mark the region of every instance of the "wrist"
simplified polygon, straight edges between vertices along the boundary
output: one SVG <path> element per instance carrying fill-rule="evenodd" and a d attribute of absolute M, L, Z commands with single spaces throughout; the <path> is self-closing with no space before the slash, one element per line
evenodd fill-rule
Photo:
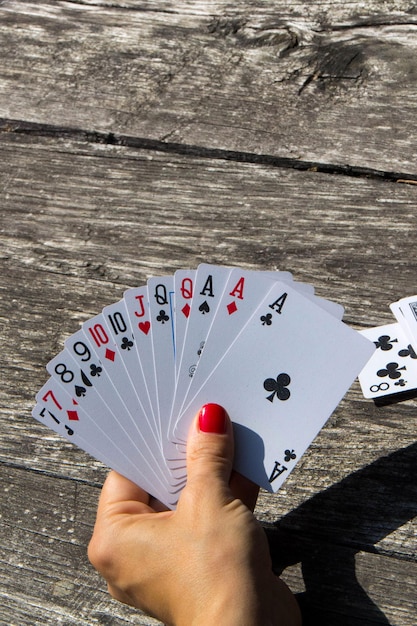
<path fill-rule="evenodd" d="M 180 621 L 174 626 L 212 626 L 217 623 L 226 626 L 301 626 L 301 618 L 297 602 L 289 589 L 282 580 L 278 578 L 271 572 L 271 576 L 261 584 L 245 583 L 240 580 L 238 584 L 222 585 L 222 589 L 215 593 L 211 593 L 206 596 L 207 604 L 199 609 L 196 616 L 191 621 L 189 615 L 184 622 Z"/>

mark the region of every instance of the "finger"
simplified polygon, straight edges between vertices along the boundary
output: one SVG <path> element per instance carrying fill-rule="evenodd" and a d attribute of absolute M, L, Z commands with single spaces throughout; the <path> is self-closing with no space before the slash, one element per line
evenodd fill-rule
<path fill-rule="evenodd" d="M 233 432 L 230 420 L 223 408 L 216 404 L 208 404 L 203 407 L 193 423 L 187 442 L 187 493 L 192 489 L 194 496 L 220 500 L 219 505 L 233 498 L 229 485 L 232 468 L 233 454 Z M 211 489 L 206 489 L 209 483 Z M 195 493 L 196 489 L 199 493 Z"/>
<path fill-rule="evenodd" d="M 239 499 L 246 505 L 249 510 L 253 512 L 255 508 L 259 491 L 259 486 L 254 483 L 253 482 L 237 472 L 233 471 L 229 483 L 231 491 L 234 497 Z"/>
<path fill-rule="evenodd" d="M 116 513 L 120 514 L 127 513 L 146 513 L 153 512 L 152 506 L 149 506 L 150 499 L 149 494 L 131 481 L 114 471 L 111 471 L 104 482 L 99 501 L 97 513 L 97 518 L 110 513 Z"/>

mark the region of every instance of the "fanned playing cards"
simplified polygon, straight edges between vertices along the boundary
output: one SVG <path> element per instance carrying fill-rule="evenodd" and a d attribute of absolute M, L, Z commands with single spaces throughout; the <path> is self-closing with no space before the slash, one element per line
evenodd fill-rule
<path fill-rule="evenodd" d="M 294 281 L 290 272 L 258 272 L 202 263 L 196 270 L 179 270 L 172 276 L 150 278 L 145 286 L 127 290 L 122 300 L 104 308 L 102 313 L 84 323 L 81 329 L 65 341 L 64 349 L 46 365 L 50 378 L 37 395 L 33 416 L 105 464 L 133 481 L 170 508 L 174 508 L 186 480 L 185 452 L 188 430 L 195 415 L 206 402 L 217 403 L 225 408 L 233 422 L 235 437 L 235 469 L 265 489 L 277 491 L 336 407 L 375 350 L 375 344 L 342 322 L 343 308 L 336 303 L 317 297 L 312 286 Z"/>

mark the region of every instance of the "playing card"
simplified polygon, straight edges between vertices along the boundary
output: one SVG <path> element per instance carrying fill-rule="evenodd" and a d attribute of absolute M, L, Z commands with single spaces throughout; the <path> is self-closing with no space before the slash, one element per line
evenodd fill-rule
<path fill-rule="evenodd" d="M 151 410 L 152 415 L 147 416 L 153 421 L 155 432 L 160 436 L 159 426 L 157 400 L 156 381 L 153 362 L 153 357 L 151 333 L 151 325 L 148 292 L 147 286 L 129 289 L 124 292 L 124 301 L 132 330 L 136 352 L 139 360 L 142 373 L 147 391 L 147 395 Z"/>
<path fill-rule="evenodd" d="M 32 412 L 33 417 L 96 458 L 138 484 L 142 481 L 143 488 L 148 489 L 158 497 L 175 502 L 175 497 L 168 493 L 154 478 L 152 474 L 146 471 L 141 471 L 126 455 L 123 447 L 119 447 L 120 440 L 111 434 L 113 424 L 105 421 L 94 421 L 54 378 L 50 378 L 37 395 L 37 403 Z M 68 376 L 70 370 L 66 370 Z"/>
<path fill-rule="evenodd" d="M 104 308 L 102 312 L 106 323 L 106 329 L 115 345 L 119 359 L 123 364 L 126 370 L 130 382 L 135 392 L 137 399 L 143 407 L 145 414 L 149 415 L 152 414 L 152 409 L 140 359 L 135 343 L 136 339 L 127 309 L 125 300 L 123 299 L 115 303 Z"/>
<path fill-rule="evenodd" d="M 272 277 L 248 270 L 243 270 L 236 268 L 229 271 L 226 284 L 217 307 L 210 324 L 205 331 L 204 349 L 199 353 L 197 362 L 193 359 L 191 363 L 186 363 L 182 371 L 188 371 L 189 375 L 183 387 L 183 398 L 176 397 L 177 403 L 172 409 L 170 429 L 170 436 L 178 441 L 185 441 L 189 430 L 182 429 L 178 420 L 182 408 L 195 394 L 204 383 L 211 372 L 218 364 L 220 359 L 241 331 L 243 327 L 255 310 L 260 301 L 274 285 Z M 190 338 L 194 343 L 194 337 Z"/>
<path fill-rule="evenodd" d="M 303 283 L 294 282 L 292 276 L 289 272 L 257 272 L 235 268 L 230 274 L 222 296 L 209 329 L 203 350 L 193 372 L 181 407 L 176 407 L 176 414 L 180 415 L 182 407 L 186 405 L 204 383 L 221 358 L 236 338 L 248 320 L 253 314 L 260 301 L 274 285 L 278 281 L 284 282 L 338 318 L 343 315 L 343 307 L 314 296 L 314 286 Z M 180 430 L 180 421 L 171 415 L 170 436 L 179 441 L 185 441 L 188 433 Z"/>
<path fill-rule="evenodd" d="M 99 422 L 102 426 L 107 423 L 107 433 L 120 438 L 119 448 L 123 449 L 130 459 L 137 458 L 139 463 L 149 467 L 151 471 L 163 486 L 169 475 L 168 470 L 164 473 L 160 464 L 152 464 L 152 456 L 145 440 L 142 436 L 139 428 L 140 416 L 139 407 L 137 411 L 138 417 L 130 414 L 107 371 L 101 362 L 83 330 L 76 333 L 66 340 L 64 350 L 47 364 L 47 370 L 50 375 L 57 380 L 88 414 Z"/>
<path fill-rule="evenodd" d="M 359 374 L 359 380 L 365 398 L 377 398 L 407 391 L 417 389 L 417 355 L 412 346 L 408 337 L 399 323 L 394 323 L 360 331 L 363 336 L 375 343 L 376 349 L 370 360 Z"/>
<path fill-rule="evenodd" d="M 208 332 L 220 301 L 228 278 L 232 270 L 231 268 L 206 264 L 202 264 L 198 267 L 195 279 L 194 297 L 193 297 L 181 353 L 176 352 L 176 380 L 175 395 L 170 410 L 170 423 L 175 420 L 182 403 L 204 347 Z"/>
<path fill-rule="evenodd" d="M 171 507 L 175 504 L 177 496 L 169 492 L 168 485 L 158 479 L 143 456 L 130 454 L 129 442 L 113 415 L 98 403 L 99 417 L 84 410 L 80 401 L 85 395 L 87 376 L 82 377 L 82 385 L 77 385 L 77 369 L 74 361 L 73 365 L 62 353 L 49 363 L 57 378 L 51 377 L 36 396 L 37 404 L 31 414 L 39 421 L 47 424 L 50 428 L 123 475 L 146 489 Z M 74 388 L 79 392 L 76 398 L 70 394 Z"/>
<path fill-rule="evenodd" d="M 181 356 L 189 317 L 191 311 L 191 307 L 194 291 L 194 283 L 196 275 L 196 270 L 178 270 L 174 276 L 174 289 L 175 311 L 175 360 L 176 374 L 179 363 L 179 359 L 177 355 Z"/>
<path fill-rule="evenodd" d="M 98 358 L 126 408 L 136 432 L 151 452 L 149 445 L 154 437 L 155 443 L 152 449 L 158 445 L 155 433 L 151 428 L 148 418 L 150 408 L 144 382 L 140 377 L 141 371 L 135 361 L 134 341 L 122 302 L 106 307 L 105 311 L 84 323 L 82 327 L 85 337 L 83 341 L 77 333 L 65 341 L 65 345 L 81 364 L 85 363 L 86 355 L 93 352 Z M 135 381 L 139 390 L 138 394 L 127 369 L 128 363 L 133 368 L 137 367 Z M 145 402 L 146 408 L 141 402 Z"/>
<path fill-rule="evenodd" d="M 411 296 L 402 299 L 399 301 L 391 304 L 390 307 L 403 330 L 408 336 L 411 343 L 417 349 L 417 296 Z"/>
<path fill-rule="evenodd" d="M 150 305 L 149 313 L 151 321 L 151 335 L 153 359 L 153 364 L 157 397 L 157 411 L 159 434 L 161 449 L 166 459 L 175 459 L 177 452 L 177 448 L 168 438 L 168 429 L 171 407 L 175 390 L 175 346 L 174 303 L 174 280 L 172 275 L 164 277 L 152 278 L 148 280 L 148 293 Z"/>
<path fill-rule="evenodd" d="M 155 472 L 163 482 L 169 480 L 170 472 L 166 466 L 157 440 L 151 427 L 141 400 L 136 393 L 124 363 L 122 355 L 128 349 L 122 350 L 113 339 L 108 325 L 106 316 L 102 313 L 84 323 L 80 332 L 74 334 L 65 341 L 65 346 L 81 368 L 90 367 L 95 390 L 99 393 L 101 398 L 113 412 L 138 450 L 147 457 L 147 462 L 154 467 Z M 121 328 L 127 327 L 125 319 L 121 312 L 120 308 L 116 306 L 111 307 L 113 324 L 118 323 Z M 129 334 L 120 340 L 120 344 L 129 347 L 131 342 Z M 100 372 L 94 364 L 89 361 L 99 362 Z"/>
<path fill-rule="evenodd" d="M 203 404 L 214 402 L 224 406 L 235 425 L 236 443 L 234 468 L 267 490 L 276 491 L 329 417 L 375 349 L 372 343 L 284 283 L 277 282 L 250 319 L 180 418 L 182 432 L 186 432 L 195 414 Z"/>
<path fill-rule="evenodd" d="M 179 270 L 172 276 L 150 278 L 145 286 L 127 290 L 121 300 L 104 308 L 101 313 L 84 323 L 82 329 L 67 339 L 64 350 L 46 366 L 51 378 L 38 394 L 33 417 L 139 485 L 168 506 L 174 508 L 179 494 L 186 483 L 186 442 L 190 424 L 196 412 L 207 402 L 217 402 L 225 407 L 234 423 L 236 442 L 235 468 L 268 490 L 276 491 L 290 472 L 375 349 L 374 344 L 342 323 L 343 306 L 316 296 L 312 285 L 294 281 L 291 272 L 258 272 L 201 263 L 197 270 Z M 397 332 L 396 338 L 379 334 L 380 352 L 398 348 L 397 361 L 387 361 L 372 375 L 382 379 L 368 384 L 376 396 L 385 391 L 385 383 L 408 389 L 415 379 L 416 355 L 410 343 Z M 398 311 L 405 328 L 405 316 L 399 305 Z"/>

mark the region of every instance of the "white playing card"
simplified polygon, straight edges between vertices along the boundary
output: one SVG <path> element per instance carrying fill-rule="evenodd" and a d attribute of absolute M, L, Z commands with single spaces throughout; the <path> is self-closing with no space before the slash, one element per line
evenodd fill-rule
<path fill-rule="evenodd" d="M 294 282 L 289 272 L 257 272 L 235 268 L 230 274 L 218 307 L 207 335 L 206 342 L 181 407 L 176 410 L 179 416 L 182 410 L 198 391 L 229 347 L 236 338 L 263 298 L 273 286 L 275 282 L 280 281 L 290 285 L 309 299 L 338 317 L 341 312 L 339 306 L 314 296 L 314 286 L 303 283 Z M 180 430 L 181 421 L 177 419 L 174 424 L 171 420 L 171 436 L 177 441 L 185 441 L 188 433 Z"/>
<path fill-rule="evenodd" d="M 174 276 L 175 313 L 175 363 L 176 371 L 179 364 L 180 359 L 176 356 L 182 354 L 183 347 L 189 316 L 191 311 L 191 307 L 194 291 L 194 283 L 196 275 L 196 270 L 178 270 Z"/>
<path fill-rule="evenodd" d="M 129 315 L 126 306 L 126 301 L 123 299 L 115 303 L 104 308 L 102 312 L 106 322 L 106 327 L 112 339 L 116 343 L 118 354 L 121 357 L 137 396 L 147 415 L 152 415 L 152 409 L 144 376 L 138 352 L 135 345 L 136 339 Z"/>
<path fill-rule="evenodd" d="M 112 381 L 116 383 L 117 388 L 131 414 L 136 415 L 138 404 L 141 409 L 140 424 L 137 423 L 143 437 L 151 449 L 160 452 L 159 443 L 156 432 L 155 423 L 141 364 L 135 344 L 136 339 L 131 327 L 124 300 L 104 308 L 102 314 L 106 325 L 105 329 L 113 343 L 116 355 L 111 364 L 119 365 L 117 376 L 122 379 L 120 387 L 117 378 L 112 376 Z M 91 321 L 84 324 L 85 329 L 89 328 L 95 321 Z M 159 453 L 157 459 L 162 460 Z M 99 321 L 96 317 L 92 319 Z M 103 355 L 101 359 L 103 363 Z"/>
<path fill-rule="evenodd" d="M 167 437 L 171 405 L 175 389 L 175 362 L 174 307 L 174 281 L 173 276 L 150 278 L 148 284 L 148 293 L 150 306 L 151 334 L 153 360 L 157 398 L 157 414 L 161 449 L 167 459 L 173 458 L 177 453 L 176 447 Z"/>
<path fill-rule="evenodd" d="M 181 428 L 181 421 L 177 421 L 182 408 L 197 392 L 204 383 L 221 358 L 241 331 L 243 327 L 256 309 L 259 303 L 273 287 L 274 283 L 272 275 L 235 268 L 230 272 L 222 295 L 209 327 L 206 331 L 206 336 L 204 348 L 190 378 L 182 402 L 175 407 L 171 419 L 171 429 L 170 436 L 179 441 L 186 441 L 188 430 L 185 424 L 183 431 Z"/>
<path fill-rule="evenodd" d="M 48 410 L 52 411 L 55 417 L 74 431 L 85 442 L 90 442 L 95 449 L 99 448 L 104 456 L 98 458 L 138 484 L 147 484 L 150 493 L 172 507 L 175 503 L 177 496 L 171 492 L 170 486 L 156 476 L 145 455 L 136 449 L 123 427 L 97 393 L 91 380 L 95 377 L 88 378 L 85 372 L 79 368 L 76 361 L 72 359 L 68 351 L 64 350 L 48 363 L 47 368 L 52 377 L 37 395 L 37 402 L 43 402 Z M 62 408 L 58 414 L 59 404 Z"/>
<path fill-rule="evenodd" d="M 399 323 L 394 323 L 364 330 L 360 333 L 375 344 L 376 350 L 359 375 L 359 379 L 364 397 L 373 399 L 417 389 L 417 355 L 412 346 L 408 337 Z"/>
<path fill-rule="evenodd" d="M 207 264 L 199 264 L 194 283 L 194 293 L 181 354 L 176 351 L 176 380 L 175 395 L 170 410 L 170 425 L 175 421 L 182 404 L 204 346 L 207 336 L 232 268 L 229 268 Z"/>
<path fill-rule="evenodd" d="M 417 296 L 411 296 L 402 299 L 397 302 L 390 305 L 390 307 L 404 331 L 409 337 L 410 341 L 417 351 Z"/>
<path fill-rule="evenodd" d="M 36 397 L 37 403 L 32 412 L 33 417 L 73 443 L 102 462 L 136 483 L 172 508 L 177 498 L 160 485 L 146 467 L 144 471 L 137 467 L 137 459 L 133 462 L 127 457 L 124 447 L 124 441 L 119 438 L 113 422 L 106 420 L 106 414 L 103 420 L 94 420 L 82 408 L 77 401 L 72 398 L 56 379 L 50 378 L 38 393 Z"/>
<path fill-rule="evenodd" d="M 124 292 L 124 299 L 133 334 L 135 339 L 135 347 L 141 366 L 142 372 L 146 386 L 148 399 L 151 407 L 155 432 L 159 435 L 159 422 L 157 416 L 158 411 L 157 404 L 157 400 L 156 383 L 154 370 L 151 333 L 151 324 L 149 308 L 149 299 L 147 285 L 142 287 L 129 289 Z"/>
<path fill-rule="evenodd" d="M 107 323 L 108 317 L 101 313 L 82 324 L 82 334 L 76 333 L 65 341 L 65 346 L 81 367 L 88 366 L 88 358 L 96 356 L 99 360 L 103 371 L 97 379 L 96 388 L 100 390 L 100 394 L 109 407 L 115 407 L 113 411 L 128 433 L 138 449 L 149 458 L 149 463 L 156 467 L 156 472 L 164 481 L 169 479 L 169 472 L 164 462 L 157 440 L 151 427 L 145 410 L 140 399 L 137 395 L 124 363 L 121 349 L 110 331 Z M 114 306 L 110 307 L 112 324 L 117 328 L 116 324 L 123 328 L 128 324 L 120 308 Z M 128 347 L 132 341 L 124 334 L 119 343 Z M 112 386 L 104 385 L 104 374 Z"/>
<path fill-rule="evenodd" d="M 276 283 L 198 393 L 181 416 L 187 428 L 201 406 L 212 401 L 225 407 L 236 427 L 235 469 L 266 489 L 276 491 L 329 417 L 375 349 L 371 342 L 332 316 L 284 283 Z"/>
<path fill-rule="evenodd" d="M 103 424 L 107 419 L 115 437 L 117 434 L 123 442 L 125 453 L 132 459 L 136 457 L 144 462 L 163 486 L 166 476 L 162 471 L 160 466 L 152 467 L 152 463 L 148 459 L 149 451 L 133 418 L 130 414 L 107 371 L 104 367 L 84 332 L 80 330 L 65 341 L 65 349 L 47 364 L 47 372 L 58 381 L 78 402 L 85 412 Z"/>
<path fill-rule="evenodd" d="M 335 317 L 342 320 L 344 313 L 344 309 L 342 305 L 314 295 L 315 293 L 315 289 L 313 285 L 294 281 L 293 286 L 300 292 Z M 281 277 L 280 274 L 289 274 L 292 281 L 292 275 L 288 272 L 275 272 L 267 271 L 261 273 L 275 280 L 283 280 L 288 283 L 288 277 Z"/>
<path fill-rule="evenodd" d="M 82 330 L 85 336 L 84 343 L 77 333 L 65 341 L 65 346 L 69 348 L 75 358 L 82 364 L 86 358 L 78 354 L 76 347 L 88 345 L 90 350 L 97 356 L 122 400 L 138 431 L 139 427 L 146 418 L 146 411 L 142 403 L 144 386 L 142 392 L 142 398 L 138 395 L 128 372 L 125 360 L 135 356 L 133 351 L 134 343 L 131 333 L 121 332 L 115 333 L 111 331 L 110 318 L 114 326 L 118 323 L 122 328 L 127 327 L 127 317 L 117 303 L 107 308 L 107 314 L 102 313 L 90 319 L 82 325 Z M 147 403 L 148 399 L 146 395 L 143 400 Z M 144 425 L 145 431 L 148 426 Z"/>

